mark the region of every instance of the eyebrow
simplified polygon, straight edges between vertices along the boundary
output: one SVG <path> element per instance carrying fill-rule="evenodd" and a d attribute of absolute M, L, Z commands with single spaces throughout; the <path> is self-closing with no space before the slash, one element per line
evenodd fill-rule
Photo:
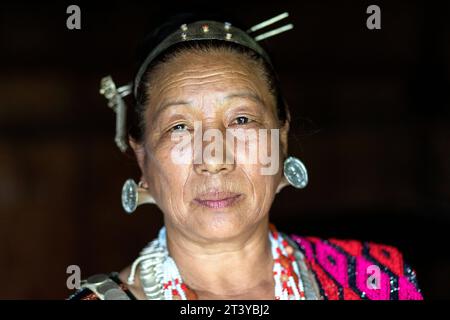
<path fill-rule="evenodd" d="M 233 93 L 226 96 L 223 100 L 227 100 L 235 98 L 246 98 L 251 100 L 259 104 L 264 105 L 265 105 L 263 100 L 256 94 L 249 92 L 236 92 L 238 93 Z M 182 105 L 192 105 L 192 101 L 182 100 L 169 100 L 169 101 L 162 103 L 158 109 L 157 114 L 161 113 L 162 111 L 171 106 Z"/>
<path fill-rule="evenodd" d="M 238 93 L 234 93 L 226 96 L 224 99 L 225 100 L 236 98 L 246 98 L 252 100 L 257 103 L 263 105 L 265 105 L 264 101 L 256 94 L 249 92 L 240 92 Z"/>
<path fill-rule="evenodd" d="M 170 106 L 179 105 L 190 105 L 191 103 L 190 101 L 182 100 L 170 100 L 166 102 L 160 105 L 162 106 L 159 107 L 159 111 L 161 111 L 165 109 Z"/>

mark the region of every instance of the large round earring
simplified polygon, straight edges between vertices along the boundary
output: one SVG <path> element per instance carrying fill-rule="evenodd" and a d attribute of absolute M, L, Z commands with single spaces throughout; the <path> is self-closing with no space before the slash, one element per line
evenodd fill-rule
<path fill-rule="evenodd" d="M 305 188 L 308 183 L 308 174 L 305 166 L 298 158 L 292 157 L 288 157 L 284 163 L 284 175 L 289 183 L 296 188 Z"/>
<path fill-rule="evenodd" d="M 155 203 L 154 199 L 150 196 L 146 190 L 141 187 L 141 181 L 138 186 L 133 179 L 129 179 L 125 181 L 125 182 L 122 188 L 122 192 L 121 196 L 122 206 L 126 213 L 131 214 L 135 211 L 138 206 L 145 203 Z"/>

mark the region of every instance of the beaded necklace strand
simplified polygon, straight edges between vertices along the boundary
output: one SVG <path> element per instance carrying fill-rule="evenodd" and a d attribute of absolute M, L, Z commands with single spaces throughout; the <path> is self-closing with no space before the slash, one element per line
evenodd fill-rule
<path fill-rule="evenodd" d="M 194 300 L 198 299 L 197 294 L 184 283 L 174 260 L 168 253 L 166 239 L 166 230 L 163 226 L 159 232 L 158 237 L 151 242 L 141 252 L 140 257 L 134 260 L 128 280 L 128 284 L 133 285 L 137 266 L 140 264 L 140 278 L 143 289 L 148 299 L 153 300 Z M 275 300 L 305 300 L 305 291 L 303 283 L 300 276 L 299 266 L 294 256 L 294 249 L 283 237 L 276 229 L 274 225 L 270 223 L 269 238 L 271 245 L 271 250 L 274 262 L 273 267 L 273 273 L 275 285 Z"/>

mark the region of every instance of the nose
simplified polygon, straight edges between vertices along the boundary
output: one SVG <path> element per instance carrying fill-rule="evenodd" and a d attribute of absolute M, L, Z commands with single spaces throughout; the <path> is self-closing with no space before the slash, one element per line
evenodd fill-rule
<path fill-rule="evenodd" d="M 202 143 L 202 147 L 200 153 L 195 151 L 194 162 L 194 169 L 197 174 L 201 174 L 205 175 L 212 174 L 225 174 L 231 172 L 235 169 L 234 148 L 231 146 L 227 147 L 224 131 L 220 130 L 223 135 L 222 143 L 216 143 L 218 139 L 215 139 L 211 142 L 207 142 L 205 147 L 204 143 Z M 212 150 L 215 154 L 210 154 Z M 207 152 L 204 151 L 208 148 Z"/>
<path fill-rule="evenodd" d="M 203 161 L 199 164 L 194 164 L 195 169 L 196 173 L 201 174 L 224 174 L 230 172 L 234 170 L 234 163 L 222 163 L 225 161 L 217 161 L 209 159 Z"/>

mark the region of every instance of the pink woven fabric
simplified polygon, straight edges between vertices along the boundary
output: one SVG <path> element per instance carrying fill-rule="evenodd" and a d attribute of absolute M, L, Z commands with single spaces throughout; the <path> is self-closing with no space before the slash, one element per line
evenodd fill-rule
<path fill-rule="evenodd" d="M 314 273 L 323 297 L 330 300 L 358 300 L 362 299 L 377 300 L 422 300 L 423 297 L 417 283 L 416 275 L 413 269 L 403 261 L 403 255 L 394 247 L 369 242 L 365 243 L 353 240 L 346 240 L 330 239 L 326 240 L 313 237 L 303 237 L 295 235 L 289 236 L 296 242 L 305 256 L 307 264 Z"/>

